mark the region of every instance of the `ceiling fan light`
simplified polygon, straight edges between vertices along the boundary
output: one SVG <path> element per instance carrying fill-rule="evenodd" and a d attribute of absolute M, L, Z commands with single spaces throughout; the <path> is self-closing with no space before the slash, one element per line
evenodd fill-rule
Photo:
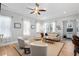
<path fill-rule="evenodd" d="M 35 11 L 34 13 L 37 14 L 39 12 Z"/>

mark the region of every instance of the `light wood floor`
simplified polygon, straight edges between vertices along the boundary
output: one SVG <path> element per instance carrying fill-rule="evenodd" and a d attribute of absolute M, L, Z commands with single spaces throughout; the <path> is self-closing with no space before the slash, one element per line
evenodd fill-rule
<path fill-rule="evenodd" d="M 19 56 L 19 55 L 15 49 L 14 50 L 13 45 L 7 45 L 9 46 L 0 47 L 0 56 Z"/>
<path fill-rule="evenodd" d="M 73 56 L 74 55 L 73 50 L 74 52 L 74 46 L 71 40 L 69 39 L 65 40 L 64 39 L 65 44 L 60 54 L 60 56 Z"/>
<path fill-rule="evenodd" d="M 65 44 L 62 50 L 63 51 L 61 51 L 59 56 L 73 56 L 73 48 L 74 48 L 71 40 L 65 40 L 62 42 L 65 42 Z M 13 45 L 7 45 L 9 46 L 0 47 L 0 56 L 19 56 L 18 52 L 13 48 Z"/>

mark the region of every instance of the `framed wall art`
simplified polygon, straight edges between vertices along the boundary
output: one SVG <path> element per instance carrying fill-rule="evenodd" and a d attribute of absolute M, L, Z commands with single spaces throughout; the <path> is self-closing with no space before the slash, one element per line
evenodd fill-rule
<path fill-rule="evenodd" d="M 31 25 L 31 29 L 35 29 L 35 25 Z"/>
<path fill-rule="evenodd" d="M 21 23 L 14 23 L 14 28 L 19 29 L 21 28 Z"/>

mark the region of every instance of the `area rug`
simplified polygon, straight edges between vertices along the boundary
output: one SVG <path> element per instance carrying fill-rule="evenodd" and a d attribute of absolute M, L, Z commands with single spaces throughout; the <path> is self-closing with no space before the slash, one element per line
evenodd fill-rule
<path fill-rule="evenodd" d="M 60 53 L 64 45 L 64 43 L 60 42 L 54 42 L 54 44 L 52 44 L 48 43 L 47 57 L 48 56 L 59 56 Z M 24 52 L 21 48 L 20 50 L 18 46 L 15 47 L 15 48 L 17 52 L 18 52 L 20 56 L 30 56 L 30 54 L 28 55 L 24 54 Z"/>
<path fill-rule="evenodd" d="M 63 47 L 64 47 L 64 43 L 60 42 L 54 42 L 54 44 L 48 44 L 48 51 L 47 56 L 59 56 L 60 52 L 61 52 Z"/>

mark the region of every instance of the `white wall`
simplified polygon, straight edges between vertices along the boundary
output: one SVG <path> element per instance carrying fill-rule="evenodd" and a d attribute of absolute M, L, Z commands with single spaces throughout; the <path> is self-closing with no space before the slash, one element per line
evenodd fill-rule
<path fill-rule="evenodd" d="M 17 39 L 17 37 L 19 37 L 23 36 L 23 22 L 22 24 L 23 21 L 21 17 L 13 17 L 12 22 L 12 38 L 15 42 Z M 14 28 L 14 23 L 20 23 L 21 25 L 21 29 Z"/>

